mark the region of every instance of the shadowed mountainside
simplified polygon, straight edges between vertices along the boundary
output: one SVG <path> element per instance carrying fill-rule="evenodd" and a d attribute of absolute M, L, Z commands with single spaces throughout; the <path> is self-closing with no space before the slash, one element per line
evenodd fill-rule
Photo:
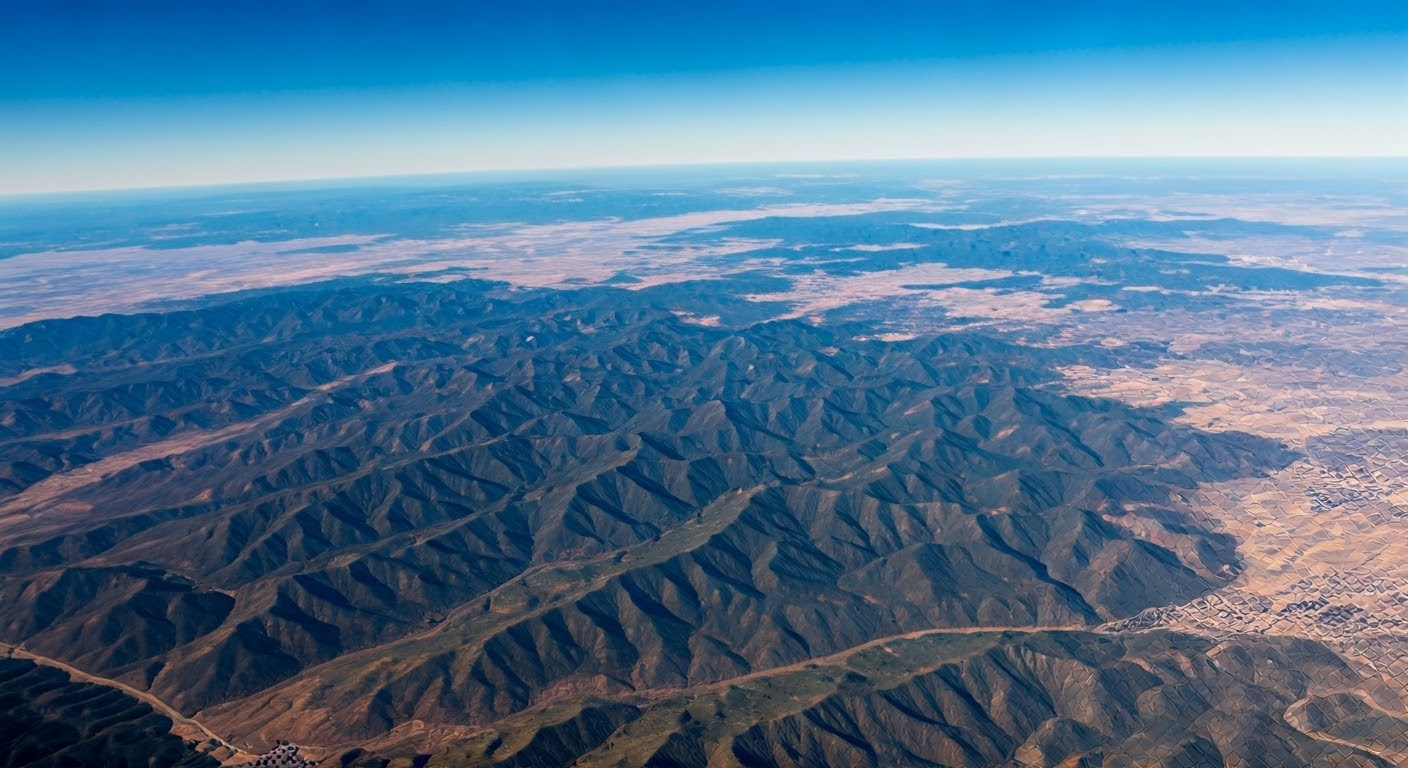
<path fill-rule="evenodd" d="M 2 658 L 0 662 L 0 762 L 7 768 L 83 765 L 164 768 L 213 768 L 219 761 L 198 751 L 170 732 L 172 722 L 146 705 L 112 688 L 70 680 L 66 673 L 22 659 Z"/>

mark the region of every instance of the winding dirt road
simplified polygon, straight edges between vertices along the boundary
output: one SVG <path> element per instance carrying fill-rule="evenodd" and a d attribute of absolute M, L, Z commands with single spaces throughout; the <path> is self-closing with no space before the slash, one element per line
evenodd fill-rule
<path fill-rule="evenodd" d="M 36 654 L 17 646 L 0 643 L 0 648 L 10 657 L 28 660 L 40 665 L 51 667 L 65 672 L 74 680 L 114 688 L 147 704 L 173 721 L 173 732 L 198 741 L 215 740 L 229 756 L 221 758 L 217 754 L 211 753 L 225 764 L 251 761 L 258 756 L 232 744 L 199 722 L 183 715 L 178 711 L 150 693 L 137 689 L 118 681 L 91 674 L 58 660 Z"/>

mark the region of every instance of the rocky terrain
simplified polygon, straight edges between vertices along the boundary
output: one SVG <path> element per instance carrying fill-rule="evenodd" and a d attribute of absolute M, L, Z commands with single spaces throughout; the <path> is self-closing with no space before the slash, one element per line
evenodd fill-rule
<path fill-rule="evenodd" d="M 1203 218 L 1087 220 L 1107 196 L 1082 198 L 1078 221 L 1021 218 L 1029 201 L 1007 200 L 1005 213 L 939 210 L 944 196 L 745 210 L 692 210 L 648 219 L 525 223 L 427 245 L 364 235 L 302 248 L 230 237 L 222 247 L 177 243 L 151 270 L 179 284 L 170 264 L 188 264 L 217 282 L 154 305 L 137 271 L 148 250 L 121 243 L 113 283 L 74 288 L 53 308 L 15 305 L 0 343 L 0 641 L 12 649 L 3 688 L 13 765 L 115 760 L 167 765 L 576 766 L 1394 766 L 1408 762 L 1408 578 L 1405 574 L 1403 296 L 1378 256 L 1251 262 L 1228 244 L 1279 242 L 1282 253 L 1318 252 L 1339 233 L 1229 218 Z M 5 268 L 53 293 L 54 273 L 88 256 L 22 254 Z M 66 316 L 83 302 L 127 313 Z"/>
<path fill-rule="evenodd" d="M 490 284 L 408 285 L 356 283 L 273 294 L 186 312 L 39 323 L 8 334 L 12 367 L 36 369 L 63 355 L 75 372 L 31 376 L 8 390 L 3 447 L 14 485 L 0 518 L 6 639 L 144 689 L 243 743 L 432 745 L 551 702 L 710 685 L 930 628 L 1082 628 L 1209 592 L 1238 572 L 1234 541 L 1159 505 L 1178 489 L 1276 470 L 1292 457 L 1274 440 L 1198 432 L 1118 402 L 1071 396 L 1050 387 L 1057 353 L 961 334 L 908 341 L 860 341 L 860 328 L 781 321 L 738 328 L 704 327 L 653 306 L 651 294 L 514 292 Z M 781 738 L 763 728 L 738 744 Z"/>

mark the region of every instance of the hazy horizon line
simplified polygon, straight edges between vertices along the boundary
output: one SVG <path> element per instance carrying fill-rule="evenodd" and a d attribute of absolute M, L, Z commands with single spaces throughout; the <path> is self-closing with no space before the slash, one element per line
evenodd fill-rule
<path fill-rule="evenodd" d="M 1398 155 L 1063 155 L 921 156 L 869 157 L 805 160 L 756 160 L 661 163 L 648 162 L 601 165 L 528 166 L 508 168 L 486 168 L 437 171 L 334 176 L 288 177 L 170 184 L 88 187 L 36 191 L 0 192 L 0 201 L 11 202 L 34 199 L 119 193 L 150 193 L 268 187 L 340 186 L 362 182 L 406 181 L 456 177 L 516 177 L 561 172 L 664 171 L 672 169 L 811 167 L 919 162 L 984 163 L 1015 162 L 1129 162 L 1133 161 L 1180 162 L 1340 162 L 1363 163 L 1375 161 L 1408 162 L 1408 153 Z"/>

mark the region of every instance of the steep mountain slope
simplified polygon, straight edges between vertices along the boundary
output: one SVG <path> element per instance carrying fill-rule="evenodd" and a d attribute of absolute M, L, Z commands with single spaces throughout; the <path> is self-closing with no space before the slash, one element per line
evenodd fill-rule
<path fill-rule="evenodd" d="M 897 342 L 863 339 L 864 328 L 785 321 L 724 328 L 691 323 L 660 305 L 661 291 L 517 291 L 486 283 L 399 284 L 363 281 L 252 295 L 232 302 L 168 313 L 41 322 L 0 334 L 1 377 L 48 369 L 7 386 L 0 404 L 0 460 L 6 489 L 0 510 L 0 637 L 144 689 L 253 748 L 289 737 L 309 745 L 402 744 L 427 750 L 546 703 L 707 685 L 836 653 L 884 637 L 937 628 L 1085 627 L 1205 593 L 1238 569 L 1233 541 L 1175 513 L 1173 500 L 1202 482 L 1262 472 L 1289 459 L 1279 444 L 1234 433 L 1206 434 L 1169 423 L 1160 413 L 1061 393 L 1049 372 L 1075 352 L 1027 348 L 965 333 Z M 551 738 L 565 755 L 625 716 L 621 709 Z M 738 749 L 785 749 L 783 734 L 763 729 Z"/>

